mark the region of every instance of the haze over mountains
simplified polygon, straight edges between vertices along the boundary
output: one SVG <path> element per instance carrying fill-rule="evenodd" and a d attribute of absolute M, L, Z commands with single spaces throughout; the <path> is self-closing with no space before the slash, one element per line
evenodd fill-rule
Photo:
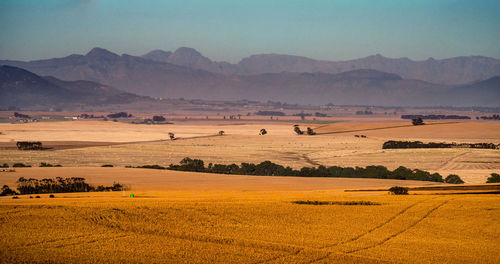
<path fill-rule="evenodd" d="M 197 99 L 234 100 L 243 99 L 264 101 L 271 100 L 291 103 L 312 104 L 339 104 L 405 106 L 436 106 L 440 105 L 467 106 L 475 105 L 484 106 L 499 106 L 500 90 L 499 78 L 494 76 L 500 76 L 500 60 L 484 57 L 460 57 L 441 60 L 412 61 L 406 58 L 392 59 L 377 55 L 355 60 L 339 62 L 321 61 L 296 56 L 271 54 L 254 55 L 242 60 L 237 64 L 213 61 L 191 48 L 180 48 L 173 52 L 155 50 L 142 56 L 118 55 L 101 48 L 95 48 L 85 55 L 72 55 L 61 58 L 25 62 L 19 61 L 0 61 L 1 65 L 9 65 L 22 68 L 42 76 L 53 76 L 59 79 L 68 81 L 85 80 L 105 84 L 131 93 L 156 97 L 173 98 L 183 97 Z"/>
<path fill-rule="evenodd" d="M 157 50 L 153 51 L 141 57 L 161 62 L 166 62 L 191 68 L 204 70 L 216 73 L 247 75 L 267 73 L 294 72 L 306 72 L 310 73 L 319 72 L 334 74 L 359 69 L 371 69 L 396 74 L 406 79 L 414 79 L 439 84 L 464 84 L 487 79 L 500 74 L 500 60 L 481 56 L 458 57 L 440 60 L 430 59 L 423 61 L 414 61 L 407 58 L 387 58 L 379 54 L 363 58 L 345 61 L 332 61 L 316 60 L 305 57 L 279 54 L 258 54 L 243 59 L 237 64 L 232 64 L 225 62 L 215 62 L 204 56 L 192 48 L 181 47 L 174 52 Z"/>
<path fill-rule="evenodd" d="M 0 66 L 0 106 L 13 106 L 34 109 L 40 106 L 42 107 L 51 106 L 57 107 L 72 106 L 80 104 L 88 105 L 128 104 L 138 100 L 146 100 L 148 99 L 133 94 L 127 93 L 111 87 L 90 81 L 63 81 L 50 76 L 46 77 L 42 77 L 20 68 L 8 66 Z"/>

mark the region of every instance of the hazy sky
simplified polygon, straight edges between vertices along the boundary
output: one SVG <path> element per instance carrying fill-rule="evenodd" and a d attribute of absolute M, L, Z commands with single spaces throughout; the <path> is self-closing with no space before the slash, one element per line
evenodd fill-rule
<path fill-rule="evenodd" d="M 212 59 L 234 62 L 252 54 L 265 53 L 277 53 L 299 55 L 318 59 L 341 60 L 357 58 L 379 53 L 388 57 L 407 57 L 420 60 L 430 57 L 441 58 L 465 55 L 480 55 L 500 58 L 500 0 L 305 0 L 116 0 L 0 0 L 0 58 L 26 60 L 66 56 L 73 53 L 83 54 L 97 46 L 119 53 L 139 55 L 154 49 L 173 50 L 181 46 L 193 47 Z"/>

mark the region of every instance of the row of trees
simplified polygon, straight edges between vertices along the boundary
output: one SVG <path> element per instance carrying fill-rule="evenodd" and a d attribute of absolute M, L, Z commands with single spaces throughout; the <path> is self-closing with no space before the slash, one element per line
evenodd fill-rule
<path fill-rule="evenodd" d="M 452 115 L 402 115 L 401 118 L 404 119 L 417 119 L 417 118 L 434 120 L 449 119 L 472 119 L 468 116 Z"/>
<path fill-rule="evenodd" d="M 491 116 L 486 116 L 476 117 L 476 119 L 489 120 L 500 120 L 500 115 L 496 114 L 495 114 Z"/>
<path fill-rule="evenodd" d="M 434 142 L 424 143 L 420 141 L 397 141 L 391 140 L 383 143 L 382 149 L 398 149 L 421 148 L 467 148 L 490 149 L 497 149 L 498 147 L 496 144 L 492 143 L 446 143 L 440 142 L 438 143 Z"/>
<path fill-rule="evenodd" d="M 331 177 L 354 178 L 371 178 L 388 179 L 415 180 L 439 182 L 444 182 L 443 177 L 437 173 L 432 173 L 417 169 L 413 170 L 402 166 L 392 171 L 383 166 L 379 166 L 355 167 L 356 168 L 333 166 L 327 167 L 323 166 L 315 167 L 304 167 L 298 170 L 280 165 L 269 161 L 265 161 L 258 164 L 249 163 L 233 164 L 228 165 L 222 164 L 209 164 L 206 168 L 204 161 L 199 159 L 192 159 L 187 157 L 180 161 L 180 165 L 175 165 L 171 164 L 167 169 L 183 171 L 205 172 L 210 173 L 250 175 L 275 176 L 289 176 L 312 177 Z M 156 167 L 151 165 L 150 168 Z"/>
<path fill-rule="evenodd" d="M 125 112 L 119 112 L 117 113 L 108 114 L 107 117 L 109 118 L 128 118 L 132 117 L 132 114 L 129 114 Z"/>
<path fill-rule="evenodd" d="M 62 165 L 58 164 L 52 165 L 54 164 L 47 163 L 45 162 L 41 162 L 40 165 L 40 167 L 62 167 Z M 23 163 L 15 163 L 11 166 L 14 167 L 32 167 L 31 165 L 27 165 Z M 4 164 L 0 165 L 0 168 L 9 168 L 9 165 L 6 163 L 2 163 Z"/>
<path fill-rule="evenodd" d="M 38 179 L 20 177 L 17 182 L 17 189 L 20 194 L 30 194 L 53 193 L 85 192 L 98 191 L 117 191 L 122 190 L 124 186 L 118 183 L 115 183 L 111 186 L 102 186 L 102 185 L 95 187 L 85 182 L 85 178 L 78 177 L 62 178 L 62 177 Z"/>

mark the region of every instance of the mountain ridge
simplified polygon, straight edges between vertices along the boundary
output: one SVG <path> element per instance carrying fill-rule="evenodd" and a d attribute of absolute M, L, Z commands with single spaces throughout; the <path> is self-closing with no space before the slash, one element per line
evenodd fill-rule
<path fill-rule="evenodd" d="M 94 48 L 85 55 L 72 55 L 61 58 L 28 62 L 6 61 L 14 66 L 27 69 L 39 75 L 50 76 L 67 81 L 85 80 L 99 83 L 118 88 L 124 91 L 145 96 L 168 98 L 180 98 L 222 100 L 252 100 L 265 101 L 269 100 L 305 104 L 344 104 L 400 106 L 410 106 L 465 105 L 481 105 L 484 101 L 489 105 L 499 105 L 490 98 L 496 95 L 497 86 L 496 82 L 488 82 L 481 85 L 492 86 L 482 95 L 470 90 L 479 88 L 473 82 L 459 85 L 449 85 L 437 84 L 417 79 L 406 78 L 398 74 L 364 68 L 330 73 L 318 70 L 313 72 L 297 72 L 300 67 L 283 70 L 271 62 L 266 71 L 258 74 L 227 74 L 227 68 L 211 61 L 192 48 L 180 48 L 172 53 L 157 51 L 152 55 L 160 55 L 156 60 L 125 54 L 119 55 L 100 48 Z M 286 57 L 283 65 L 297 65 L 305 63 L 317 63 L 313 60 L 301 57 Z M 377 61 L 386 59 L 380 55 L 374 55 L 369 60 Z M 459 97 L 459 94 L 474 95 L 471 100 Z M 219 70 L 210 70 L 215 66 Z M 253 57 L 258 58 L 260 54 Z M 167 61 L 157 61 L 162 59 Z"/>

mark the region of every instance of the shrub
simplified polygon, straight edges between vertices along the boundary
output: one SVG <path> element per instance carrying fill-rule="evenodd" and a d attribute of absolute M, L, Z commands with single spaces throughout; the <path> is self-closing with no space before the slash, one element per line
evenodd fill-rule
<path fill-rule="evenodd" d="M 368 201 L 312 201 L 308 200 L 306 201 L 301 200 L 297 201 L 293 201 L 292 203 L 296 204 L 305 205 L 380 205 L 382 204 L 374 202 Z"/>
<path fill-rule="evenodd" d="M 454 174 L 451 174 L 447 176 L 444 181 L 445 183 L 456 184 L 463 184 L 464 182 L 459 176 Z"/>
<path fill-rule="evenodd" d="M 51 195 L 50 193 L 49 198 L 55 198 L 55 197 L 52 193 Z"/>
<path fill-rule="evenodd" d="M 153 116 L 152 120 L 156 122 L 161 122 L 166 121 L 165 117 L 161 116 Z"/>
<path fill-rule="evenodd" d="M 0 191 L 0 196 L 15 195 L 19 194 L 13 190 L 8 187 L 10 186 L 5 185 L 0 189 L 1 193 Z"/>
<path fill-rule="evenodd" d="M 113 165 L 109 164 L 105 164 L 100 167 L 115 167 Z"/>
<path fill-rule="evenodd" d="M 490 177 L 487 179 L 486 183 L 500 183 L 500 175 L 496 173 L 492 173 Z"/>
<path fill-rule="evenodd" d="M 6 163 L 2 163 L 4 164 L 0 166 L 0 168 L 9 168 L 9 165 Z"/>
<path fill-rule="evenodd" d="M 13 196 L 12 199 L 19 199 L 19 197 L 17 196 Z"/>
<path fill-rule="evenodd" d="M 389 192 L 395 195 L 407 195 L 408 193 L 408 188 L 404 187 L 396 186 L 389 188 Z"/>
<path fill-rule="evenodd" d="M 37 195 L 37 196 L 34 197 L 36 198 L 41 198 L 41 197 Z"/>
<path fill-rule="evenodd" d="M 160 170 L 166 169 L 165 167 L 158 165 L 145 165 L 136 167 L 137 168 L 156 169 L 162 169 Z M 173 166 L 175 165 L 170 165 Z"/>
<path fill-rule="evenodd" d="M 26 165 L 22 163 L 14 163 L 12 167 L 31 167 L 31 165 Z"/>

